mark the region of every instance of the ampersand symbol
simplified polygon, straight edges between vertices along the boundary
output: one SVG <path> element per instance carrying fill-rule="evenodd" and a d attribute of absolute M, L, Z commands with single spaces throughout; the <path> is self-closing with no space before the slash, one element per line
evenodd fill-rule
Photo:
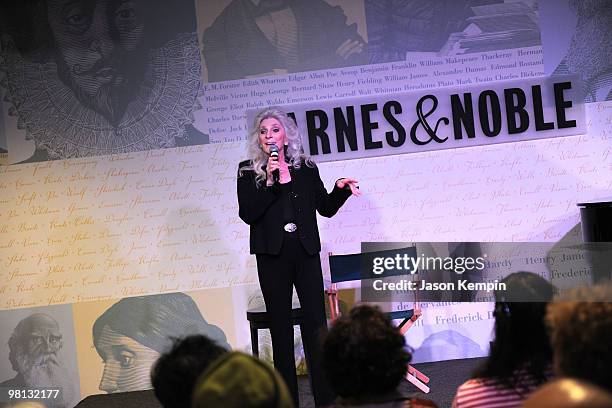
<path fill-rule="evenodd" d="M 437 98 L 432 95 L 425 95 L 417 103 L 416 109 L 417 115 L 419 119 L 415 122 L 411 129 L 410 136 L 413 143 L 417 145 L 425 145 L 434 140 L 439 143 L 443 143 L 449 137 L 439 138 L 436 133 L 440 122 L 442 122 L 446 125 L 448 125 L 450 120 L 446 117 L 442 117 L 437 121 L 434 129 L 431 128 L 426 119 L 429 116 L 436 110 L 438 103 Z M 429 136 L 429 140 L 423 141 L 419 140 L 416 134 L 416 130 L 420 124 L 421 124 Z M 433 103 L 431 108 L 427 113 L 423 114 L 423 106 L 424 101 L 430 99 Z"/>

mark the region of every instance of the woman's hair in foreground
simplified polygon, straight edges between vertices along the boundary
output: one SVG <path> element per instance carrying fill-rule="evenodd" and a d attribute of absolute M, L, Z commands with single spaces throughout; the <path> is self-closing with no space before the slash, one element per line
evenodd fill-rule
<path fill-rule="evenodd" d="M 154 388 L 155 395 L 165 408 L 180 408 L 190 406 L 191 398 L 196 381 L 212 362 L 227 352 L 225 348 L 220 346 L 206 336 L 200 335 L 191 335 L 174 341 L 172 348 L 166 353 L 162 354 L 153 366 L 151 372 L 151 382 Z"/>
<path fill-rule="evenodd" d="M 261 167 L 265 167 L 269 157 L 264 151 L 260 145 L 259 140 L 259 131 L 261 122 L 265 119 L 272 118 L 277 119 L 283 126 L 289 143 L 285 147 L 285 159 L 295 168 L 300 168 L 303 161 L 309 167 L 313 167 L 314 163 L 310 158 L 303 154 L 303 149 L 300 135 L 294 120 L 284 111 L 278 107 L 269 107 L 262 110 L 255 116 L 249 136 L 247 154 L 250 161 L 249 165 L 241 167 L 239 171 L 239 178 L 245 170 L 253 170 L 256 175 L 255 181 L 258 185 L 266 180 L 266 171 Z"/>
<path fill-rule="evenodd" d="M 508 388 L 512 388 L 519 394 L 529 392 L 534 385 L 539 385 L 547 381 L 551 367 L 552 357 L 552 352 L 546 327 L 544 320 L 548 303 L 552 300 L 554 293 L 554 286 L 538 275 L 530 272 L 517 272 L 509 275 L 500 281 L 506 284 L 507 291 L 496 291 L 494 340 L 491 344 L 490 354 L 483 366 L 476 370 L 473 377 L 492 381 Z M 525 374 L 531 378 L 525 378 Z"/>
<path fill-rule="evenodd" d="M 551 332 L 551 341 L 554 352 L 555 371 L 557 375 L 582 379 L 606 389 L 612 392 L 612 376 L 609 369 L 612 364 L 612 355 L 609 348 L 612 343 L 612 287 L 608 283 L 573 290 L 549 305 L 546 320 Z"/>
<path fill-rule="evenodd" d="M 105 326 L 116 332 L 133 339 L 146 346 L 160 353 L 166 352 L 172 344 L 173 339 L 192 334 L 205 334 L 222 346 L 227 346 L 225 335 L 219 328 L 206 322 L 196 304 L 191 297 L 183 293 L 172 293 L 126 298 L 122 299 L 113 305 L 97 318 L 93 326 L 93 343 L 100 355 L 99 340 Z"/>
<path fill-rule="evenodd" d="M 347 316 L 343 316 L 338 319 L 330 330 L 324 341 L 323 350 L 323 367 L 334 391 L 340 396 L 358 398 L 366 396 L 379 395 L 394 390 L 406 374 L 408 364 L 411 359 L 411 353 L 407 351 L 404 337 L 392 323 L 389 318 L 376 307 L 361 305 L 352 309 Z"/>

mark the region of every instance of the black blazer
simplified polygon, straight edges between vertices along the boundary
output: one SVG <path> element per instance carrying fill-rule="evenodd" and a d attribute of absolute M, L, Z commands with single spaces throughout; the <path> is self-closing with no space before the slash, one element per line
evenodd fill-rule
<path fill-rule="evenodd" d="M 279 200 L 280 190 L 278 183 L 270 187 L 264 184 L 257 187 L 255 183 L 255 172 L 251 170 L 245 170 L 242 176 L 238 177 L 237 188 L 239 207 L 239 217 L 246 223 L 250 225 L 250 254 L 268 254 L 275 255 L 279 253 L 282 246 L 284 232 L 281 200 Z M 351 192 L 347 185 L 343 190 L 334 185 L 332 192 L 328 194 L 321 180 L 317 167 L 308 167 L 304 162 L 299 170 L 289 167 L 292 180 L 292 190 L 290 197 L 293 205 L 297 229 L 296 233 L 307 252 L 312 255 L 319 253 L 321 248 L 316 216 L 316 212 L 325 217 L 332 217 L 350 196 Z M 250 161 L 244 161 L 239 164 L 240 168 L 248 165 Z"/>

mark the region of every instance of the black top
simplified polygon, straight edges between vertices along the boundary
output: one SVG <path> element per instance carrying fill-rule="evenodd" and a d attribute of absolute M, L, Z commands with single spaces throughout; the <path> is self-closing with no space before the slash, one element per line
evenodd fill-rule
<path fill-rule="evenodd" d="M 292 181 L 284 184 L 280 184 L 280 195 L 279 199 L 281 200 L 283 213 L 282 212 L 283 223 L 285 224 L 289 223 L 294 222 L 294 214 L 293 205 L 291 201 L 290 195 L 292 194 Z"/>
<path fill-rule="evenodd" d="M 245 170 L 237 181 L 237 191 L 239 206 L 239 216 L 246 223 L 250 225 L 250 254 L 268 254 L 275 255 L 279 253 L 282 245 L 285 221 L 283 201 L 281 197 L 281 186 L 278 182 L 272 186 L 266 186 L 265 182 L 258 186 L 255 182 L 255 172 L 251 170 Z M 320 178 L 317 166 L 308 167 L 304 162 L 299 169 L 289 168 L 292 180 L 291 192 L 289 196 L 294 213 L 293 221 L 298 227 L 296 232 L 306 252 L 312 255 L 319 253 L 321 248 L 316 216 L 316 212 L 325 217 L 332 217 L 350 196 L 351 192 L 347 185 L 343 190 L 334 185 L 332 193 L 327 192 Z M 249 165 L 249 161 L 240 162 L 239 168 Z"/>
<path fill-rule="evenodd" d="M 612 199 L 608 198 L 607 199 L 603 199 L 590 202 L 587 202 L 577 203 L 577 206 L 582 207 L 588 208 L 607 207 L 612 207 Z"/>

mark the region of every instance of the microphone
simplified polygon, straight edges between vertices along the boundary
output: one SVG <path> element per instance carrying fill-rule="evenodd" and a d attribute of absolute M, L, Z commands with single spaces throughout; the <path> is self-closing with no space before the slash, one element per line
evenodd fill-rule
<path fill-rule="evenodd" d="M 269 147 L 271 157 L 278 161 L 279 155 L 279 150 L 275 143 Z M 273 177 L 273 182 L 275 183 L 279 182 L 280 178 L 280 176 L 279 169 L 277 169 L 272 172 Z"/>

